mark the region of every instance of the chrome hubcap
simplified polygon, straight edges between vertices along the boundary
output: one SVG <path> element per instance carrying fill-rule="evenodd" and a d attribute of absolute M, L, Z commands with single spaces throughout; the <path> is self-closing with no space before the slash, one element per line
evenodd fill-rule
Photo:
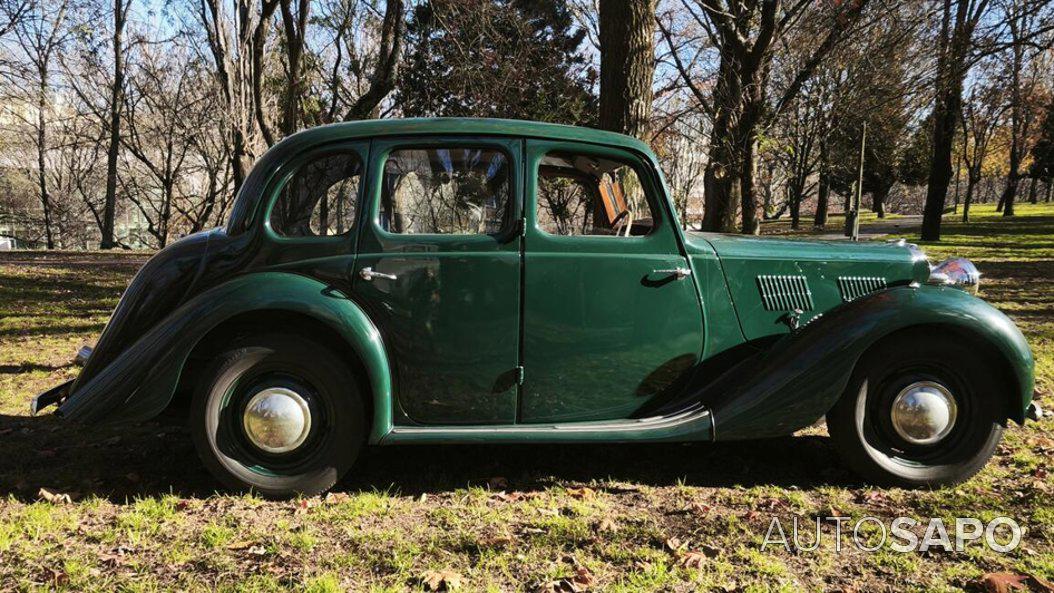
<path fill-rule="evenodd" d="M 284 453 L 292 451 L 304 443 L 310 431 L 311 425 L 311 414 L 306 400 L 296 392 L 283 387 L 269 387 L 255 394 L 249 401 L 244 411 L 243 420 L 244 432 L 252 444 L 264 451 L 271 453 Z"/>
<path fill-rule="evenodd" d="M 892 425 L 897 434 L 907 442 L 918 445 L 926 445 L 936 443 L 948 435 L 954 426 L 957 413 L 956 402 L 950 391 L 939 383 L 928 381 L 920 381 L 905 387 L 893 400 L 891 412 Z"/>

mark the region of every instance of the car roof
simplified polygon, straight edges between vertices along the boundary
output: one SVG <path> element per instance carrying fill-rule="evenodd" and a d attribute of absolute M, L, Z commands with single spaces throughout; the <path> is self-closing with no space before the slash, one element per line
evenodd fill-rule
<path fill-rule="evenodd" d="M 485 118 L 405 118 L 368 120 L 336 123 L 312 128 L 290 135 L 269 149 L 254 165 L 236 197 L 227 226 L 228 233 L 242 232 L 251 221 L 261 199 L 263 188 L 273 170 L 284 161 L 308 148 L 332 142 L 394 136 L 438 136 L 443 135 L 494 136 L 583 142 L 618 147 L 636 151 L 654 163 L 655 157 L 648 145 L 637 139 L 623 134 L 583 127 L 521 120 Z"/>
<path fill-rule="evenodd" d="M 585 127 L 512 119 L 480 118 L 405 118 L 401 119 L 383 119 L 342 122 L 308 129 L 291 136 L 299 142 L 323 142 L 327 140 L 361 138 L 397 135 L 468 135 L 507 136 L 587 142 L 633 149 L 648 154 L 652 153 L 647 144 L 633 137 L 612 132 Z"/>

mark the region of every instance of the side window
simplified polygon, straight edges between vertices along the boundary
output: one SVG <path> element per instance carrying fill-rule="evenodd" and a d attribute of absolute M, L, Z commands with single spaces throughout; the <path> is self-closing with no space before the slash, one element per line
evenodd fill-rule
<path fill-rule="evenodd" d="M 381 192 L 381 227 L 390 232 L 404 234 L 497 234 L 507 227 L 510 199 L 510 176 L 508 160 L 503 152 L 496 149 L 460 147 L 456 148 L 424 148 L 402 149 L 391 152 L 384 166 L 383 185 Z"/>
<path fill-rule="evenodd" d="M 546 154 L 539 165 L 537 184 L 537 225 L 545 232 L 557 235 L 580 236 L 584 235 L 622 237 L 646 235 L 652 230 L 653 215 L 639 178 L 632 167 L 621 162 L 570 153 L 554 152 Z"/>
<path fill-rule="evenodd" d="M 356 153 L 338 153 L 323 156 L 302 165 L 282 189 L 271 211 L 270 226 L 276 234 L 286 237 L 314 237 L 340 235 L 349 232 L 353 227 L 362 172 L 362 163 Z"/>

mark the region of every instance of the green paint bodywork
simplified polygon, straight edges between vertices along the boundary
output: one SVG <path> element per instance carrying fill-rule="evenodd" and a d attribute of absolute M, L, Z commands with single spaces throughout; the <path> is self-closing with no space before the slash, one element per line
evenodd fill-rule
<path fill-rule="evenodd" d="M 59 413 L 73 419 L 92 422 L 147 419 L 167 407 L 192 357 L 223 337 L 216 328 L 242 315 L 293 314 L 312 319 L 346 344 L 365 376 L 372 413 L 370 443 L 651 441 L 733 439 L 787 434 L 813 422 L 838 399 L 861 355 L 877 341 L 906 328 L 923 326 L 973 337 L 996 353 L 992 369 L 1005 375 L 1007 416 L 1020 422 L 1031 399 L 1033 362 L 1026 342 L 1012 322 L 991 306 L 956 289 L 924 285 L 930 271 L 924 257 L 904 244 L 802 241 L 684 232 L 678 223 L 654 154 L 643 143 L 625 136 L 595 130 L 518 121 L 442 119 L 356 122 L 313 129 L 288 137 L 261 158 L 241 188 L 226 229 L 191 236 L 158 253 L 134 279 Z M 503 151 L 511 165 L 512 212 L 522 223 L 499 235 L 395 235 L 381 228 L 377 204 L 385 158 L 394 148 L 447 144 L 491 147 Z M 542 155 L 553 150 L 580 152 L 632 164 L 650 200 L 656 228 L 641 237 L 563 237 L 542 233 L 535 220 L 535 172 Z M 290 239 L 276 236 L 266 222 L 273 199 L 301 162 L 333 151 L 353 151 L 366 164 L 353 231 L 344 236 Z M 759 276 L 787 277 L 807 287 L 809 307 L 795 319 L 790 307 L 765 307 Z M 881 282 L 886 288 L 850 299 L 838 287 L 845 278 Z M 358 274 L 366 266 L 398 277 L 365 281 Z M 684 279 L 655 271 L 686 267 L 693 273 Z"/>

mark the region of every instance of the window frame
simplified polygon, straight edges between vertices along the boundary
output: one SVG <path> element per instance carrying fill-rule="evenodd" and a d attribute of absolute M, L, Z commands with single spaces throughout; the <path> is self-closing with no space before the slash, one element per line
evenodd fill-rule
<path fill-rule="evenodd" d="M 368 182 L 369 160 L 369 142 L 353 141 L 323 145 L 299 155 L 283 164 L 275 173 L 266 193 L 266 206 L 263 210 L 261 224 L 268 239 L 277 243 L 300 244 L 343 243 L 358 235 L 361 222 L 365 188 Z M 294 237 L 282 235 L 271 226 L 271 215 L 283 191 L 304 166 L 319 159 L 331 156 L 353 154 L 360 162 L 359 182 L 355 198 L 355 212 L 346 231 L 335 235 L 318 235 Z"/>
<path fill-rule="evenodd" d="M 674 240 L 672 228 L 666 209 L 664 185 L 649 160 L 631 150 L 610 146 L 569 141 L 534 140 L 528 144 L 525 157 L 527 163 L 525 213 L 528 236 L 533 238 L 539 248 L 543 244 L 549 244 L 559 248 L 584 247 L 600 252 L 609 251 L 635 252 L 649 245 Z M 549 233 L 539 225 L 538 214 L 539 170 L 545 157 L 553 153 L 568 153 L 614 161 L 631 168 L 640 181 L 653 221 L 652 229 L 645 235 L 614 236 L 608 235 L 566 235 Z"/>
<path fill-rule="evenodd" d="M 396 242 L 413 243 L 443 241 L 458 242 L 489 241 L 507 242 L 513 235 L 518 235 L 523 214 L 522 193 L 520 189 L 522 182 L 521 168 L 512 146 L 521 140 L 501 137 L 451 136 L 423 136 L 391 139 L 378 139 L 371 148 L 371 177 L 368 203 L 370 228 L 382 242 Z M 398 233 L 387 230 L 381 223 L 383 180 L 385 167 L 392 153 L 405 150 L 444 149 L 485 149 L 500 152 L 507 162 L 509 193 L 503 227 L 499 232 L 490 234 L 416 233 Z"/>

